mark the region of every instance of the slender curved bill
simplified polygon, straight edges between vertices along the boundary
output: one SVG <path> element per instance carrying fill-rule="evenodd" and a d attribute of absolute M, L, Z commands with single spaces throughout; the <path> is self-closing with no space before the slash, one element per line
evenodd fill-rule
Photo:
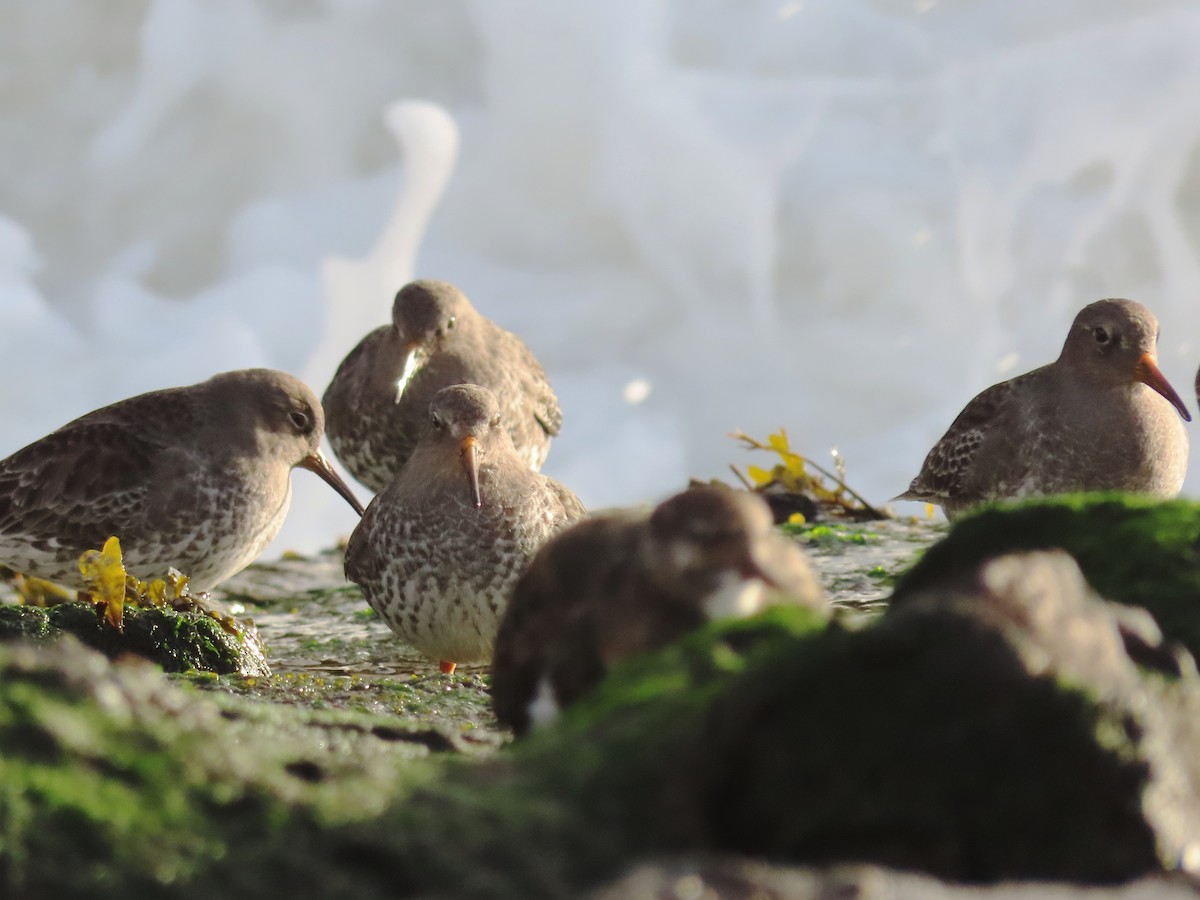
<path fill-rule="evenodd" d="M 303 459 L 298 466 L 316 474 L 342 496 L 360 516 L 364 513 L 364 508 L 355 496 L 349 487 L 321 452 L 318 450 Z"/>
<path fill-rule="evenodd" d="M 477 444 L 476 437 L 468 436 L 462 440 L 461 447 L 462 461 L 468 480 L 473 505 L 479 509 L 482 505 L 482 501 L 478 476 L 478 464 L 476 452 Z"/>
<path fill-rule="evenodd" d="M 1134 370 L 1135 378 L 1149 387 L 1169 401 L 1177 410 L 1185 421 L 1191 422 L 1191 416 L 1182 400 L 1161 371 L 1154 356 L 1149 353 L 1144 353 L 1139 359 Z"/>

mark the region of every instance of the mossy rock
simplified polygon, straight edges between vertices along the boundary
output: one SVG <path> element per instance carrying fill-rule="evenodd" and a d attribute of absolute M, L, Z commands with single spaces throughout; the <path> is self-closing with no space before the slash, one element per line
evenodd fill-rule
<path fill-rule="evenodd" d="M 38 607 L 10 604 L 0 604 L 0 640 L 25 639 L 42 639 L 48 637 L 50 633 L 48 618 L 45 610 Z"/>
<path fill-rule="evenodd" d="M 354 890 L 361 896 L 569 897 L 615 876 L 633 860 L 668 853 L 734 854 L 807 865 L 862 860 L 973 882 L 1028 878 L 1112 883 L 1173 867 L 1179 828 L 1166 841 L 1143 806 L 1156 774 L 1144 741 L 1171 742 L 1163 728 L 1149 729 L 1142 707 L 1156 703 L 1131 663 L 1126 673 L 1136 681 L 1125 696 L 1063 678 L 1032 675 L 1004 634 L 968 616 L 942 611 L 913 612 L 852 633 L 817 621 L 800 609 L 779 609 L 750 622 L 712 627 L 666 650 L 623 667 L 549 729 L 535 733 L 493 762 L 452 766 L 372 822 L 352 824 L 287 845 L 284 858 L 256 851 L 290 893 L 334 884 L 327 860 L 353 860 Z M 1193 681 L 1168 687 L 1185 716 L 1200 709 L 1200 687 Z"/>
<path fill-rule="evenodd" d="M 0 884 L 16 896 L 169 897 L 547 897 L 576 896 L 617 876 L 636 860 L 669 854 L 740 855 L 804 864 L 865 860 L 960 880 L 1043 879 L 1114 882 L 1169 868 L 1176 841 L 1163 841 L 1142 805 L 1161 768 L 1145 744 L 1175 739 L 1154 722 L 1167 695 L 1181 717 L 1200 713 L 1200 691 L 1194 678 L 1151 681 L 1130 664 L 1121 671 L 1129 691 L 1087 685 L 1046 668 L 1032 675 L 1006 634 L 969 615 L 915 607 L 856 632 L 800 608 L 779 608 L 747 622 L 714 625 L 657 654 L 628 662 L 557 722 L 487 760 L 398 758 L 368 731 L 312 733 L 311 713 L 270 706 L 273 722 L 263 723 L 246 701 L 224 706 L 171 685 L 152 669 L 76 661 L 55 645 L 0 646 Z"/>
<path fill-rule="evenodd" d="M 1195 656 L 1200 657 L 1200 503 L 1182 500 L 1164 502 L 1131 495 L 1084 494 L 1052 499 L 1030 501 L 1021 505 L 989 507 L 955 523 L 948 537 L 928 549 L 916 565 L 901 578 L 892 600 L 893 606 L 902 606 L 908 597 L 936 581 L 975 569 L 984 560 L 1011 552 L 1060 548 L 1074 557 L 1089 584 L 1104 598 L 1143 607 L 1151 613 L 1167 638 L 1181 643 Z"/>
<path fill-rule="evenodd" d="M 626 775 L 611 779 L 604 753 L 645 740 L 626 715 L 633 709 L 664 727 L 670 714 L 691 720 L 704 705 L 704 696 L 753 656 L 732 647 L 823 625 L 817 615 L 797 610 L 795 618 L 734 629 L 728 641 L 694 641 L 628 667 L 630 682 L 618 695 L 595 697 L 562 732 L 569 753 L 548 734 L 510 754 L 480 762 L 414 759 L 420 745 L 397 740 L 385 717 L 323 724 L 308 710 L 199 693 L 169 683 L 152 667 L 125 662 L 115 665 L 73 642 L 0 644 L 0 824 L 0 894 L 27 897 L 256 897 L 265 895 L 391 897 L 445 890 L 446 895 L 558 896 L 616 873 L 644 837 L 622 833 L 628 793 L 584 809 L 578 802 L 595 796 L 600 782 L 624 786 Z M 598 721 L 614 725 L 588 754 L 569 735 L 596 732 Z M 577 797 L 558 789 L 581 780 L 596 785 Z M 619 696 L 625 716 L 607 707 Z M 660 733 L 676 737 L 681 728 L 671 726 Z"/>
<path fill-rule="evenodd" d="M 389 800 L 430 771 L 422 763 L 428 748 L 396 737 L 392 718 L 316 712 L 283 705 L 256 703 L 220 694 L 204 694 L 168 679 L 157 667 L 130 656 L 114 664 L 68 636 L 54 642 L 0 644 L 0 896 L 20 898 L 250 896 L 226 891 L 210 874 L 218 861 L 237 855 L 236 848 L 285 847 L 294 834 L 316 834 L 337 823 L 378 816 Z M 277 896 L 267 880 L 258 880 L 258 896 Z"/>
<path fill-rule="evenodd" d="M 128 652 L 153 661 L 169 672 L 204 671 L 220 674 L 267 675 L 269 671 L 264 648 L 254 626 L 246 625 L 237 635 L 229 633 L 215 617 L 191 612 L 181 612 L 163 608 L 124 608 L 123 629 L 119 631 L 106 621 L 98 608 L 90 603 L 71 601 L 46 608 L 9 605 L 0 606 L 0 639 L 54 637 L 67 632 L 112 659 Z"/>

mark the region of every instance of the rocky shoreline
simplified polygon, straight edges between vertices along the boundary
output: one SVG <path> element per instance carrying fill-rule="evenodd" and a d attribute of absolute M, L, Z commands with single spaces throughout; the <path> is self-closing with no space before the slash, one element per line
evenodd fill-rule
<path fill-rule="evenodd" d="M 1200 686 L 1192 658 L 1200 649 L 1200 503 L 1074 498 L 981 514 L 954 527 L 912 520 L 806 528 L 800 536 L 838 610 L 831 623 L 797 608 L 708 629 L 658 654 L 630 663 L 552 728 L 515 743 L 494 724 L 481 670 L 447 676 L 398 652 L 396 641 L 340 576 L 338 553 L 253 566 L 223 590 L 221 601 L 256 620 L 273 674 L 164 673 L 133 657 L 111 661 L 71 640 L 0 642 L 0 881 L 12 896 L 124 896 L 463 897 L 653 896 L 657 897 L 1049 895 L 1198 896 L 1188 875 L 1200 869 Z"/>

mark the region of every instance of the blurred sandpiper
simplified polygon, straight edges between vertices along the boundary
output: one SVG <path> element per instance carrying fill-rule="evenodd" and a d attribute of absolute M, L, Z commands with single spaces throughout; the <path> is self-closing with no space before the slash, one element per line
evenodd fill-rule
<path fill-rule="evenodd" d="M 361 513 L 363 508 L 317 447 L 324 427 L 322 408 L 312 390 L 291 375 L 264 368 L 222 373 L 196 385 L 166 389 L 136 396 L 88 413 L 0 461 L 0 561 L 18 571 L 66 585 L 82 587 L 78 559 L 85 550 L 100 548 L 111 535 L 119 538 L 128 572 L 143 579 L 165 575 L 171 566 L 188 575 L 193 590 L 208 590 L 252 562 L 279 531 L 291 501 L 290 471 L 297 466 L 317 473 Z"/>
<path fill-rule="evenodd" d="M 346 577 L 360 585 L 367 601 L 395 633 L 426 656 L 439 660 L 442 672 L 453 672 L 456 664 L 490 661 L 499 617 L 506 607 L 512 586 L 539 547 L 557 531 L 585 515 L 582 505 L 572 492 L 555 480 L 532 471 L 513 446 L 495 396 L 483 386 L 463 384 L 440 389 L 429 405 L 426 429 L 411 457 L 389 486 L 371 502 L 346 547 Z"/>
<path fill-rule="evenodd" d="M 1110 298 L 1089 304 L 1077 314 L 1057 361 L 984 390 L 969 403 L 930 452 L 908 490 L 894 499 L 924 501 L 940 505 L 950 519 L 977 504 L 992 500 L 1085 491 L 1128 491 L 1166 498 L 1178 495 L 1186 473 L 1189 441 L 1182 421 L 1190 421 L 1190 414 L 1157 365 L 1158 322 L 1153 314 L 1138 302 Z"/>
<path fill-rule="evenodd" d="M 497 636 L 492 673 L 493 705 L 499 720 L 520 734 L 532 725 L 547 721 L 597 683 L 619 660 L 669 644 L 713 618 L 752 616 L 770 603 L 793 603 L 826 609 L 823 593 L 799 546 L 775 530 L 772 512 L 759 496 L 746 492 L 707 486 L 690 489 L 663 502 L 652 513 L 623 511 L 590 518 L 563 531 L 544 545 L 517 584 Z"/>
<path fill-rule="evenodd" d="M 522 340 L 481 315 L 458 288 L 444 281 L 417 280 L 401 288 L 393 301 L 392 324 L 372 331 L 345 357 L 324 395 L 329 440 L 336 456 L 360 482 L 375 492 L 384 490 L 412 453 L 421 436 L 434 395 L 445 386 L 462 383 L 480 384 L 495 393 L 505 425 L 519 457 L 528 468 L 539 471 L 562 421 L 561 408 L 540 364 Z"/>

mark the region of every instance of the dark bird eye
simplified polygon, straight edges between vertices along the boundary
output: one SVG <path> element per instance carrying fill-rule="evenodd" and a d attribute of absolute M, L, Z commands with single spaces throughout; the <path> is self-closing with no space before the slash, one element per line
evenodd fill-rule
<path fill-rule="evenodd" d="M 431 414 L 431 423 L 432 427 L 436 429 L 440 429 L 444 427 L 443 423 L 440 417 L 436 414 Z"/>
<path fill-rule="evenodd" d="M 310 419 L 307 413 L 298 410 L 294 410 L 289 413 L 289 418 L 298 431 L 305 431 L 309 425 Z"/>
<path fill-rule="evenodd" d="M 1110 342 L 1111 336 L 1108 330 L 1102 326 L 1098 326 L 1094 329 L 1093 334 L 1095 339 L 1098 344 L 1103 346 Z"/>
<path fill-rule="evenodd" d="M 500 427 L 501 418 L 499 414 L 496 414 L 489 422 L 489 426 L 494 429 Z"/>
<path fill-rule="evenodd" d="M 446 330 L 453 330 L 456 326 L 456 316 L 450 316 L 446 323 Z"/>

